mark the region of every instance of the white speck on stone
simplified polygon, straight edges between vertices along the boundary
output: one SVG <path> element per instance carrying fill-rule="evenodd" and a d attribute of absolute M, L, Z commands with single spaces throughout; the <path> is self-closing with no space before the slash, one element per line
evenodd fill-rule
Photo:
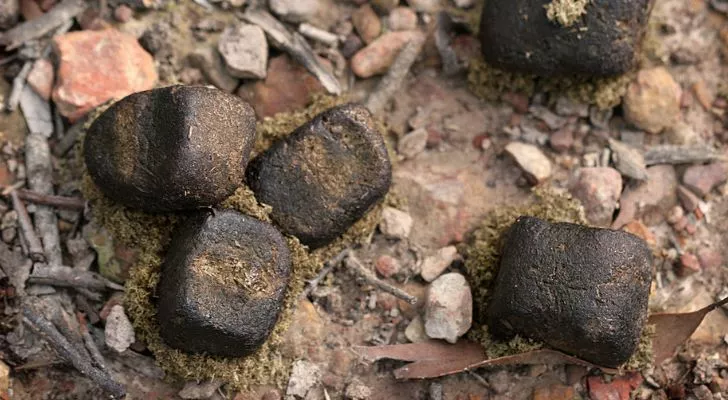
<path fill-rule="evenodd" d="M 464 276 L 458 273 L 449 273 L 441 276 L 432 283 L 429 288 L 425 308 L 425 331 L 428 337 L 435 339 L 443 339 L 451 343 L 456 343 L 458 338 L 463 335 L 470 329 L 472 322 L 472 297 L 470 288 Z"/>
<path fill-rule="evenodd" d="M 457 248 L 454 246 L 448 246 L 438 250 L 434 255 L 425 258 L 421 266 L 421 277 L 428 282 L 431 282 L 439 276 L 457 259 L 458 255 Z"/>
<path fill-rule="evenodd" d="M 243 24 L 236 24 L 225 29 L 220 38 L 218 45 L 218 49 L 226 64 L 230 75 L 239 78 L 249 78 L 262 79 L 266 77 L 268 56 L 268 46 L 265 34 L 261 28 L 255 25 Z"/>
<path fill-rule="evenodd" d="M 505 151 L 512 156 L 521 169 L 522 169 L 531 183 L 541 183 L 550 177 L 552 173 L 552 166 L 551 162 L 537 146 L 519 142 L 512 142 L 506 146 Z"/>
<path fill-rule="evenodd" d="M 178 393 L 179 397 L 186 400 L 199 399 L 208 399 L 212 397 L 215 393 L 222 383 L 215 381 L 208 381 L 200 383 L 194 382 L 190 382 L 186 383 L 183 389 Z"/>
<path fill-rule="evenodd" d="M 105 343 L 111 348 L 120 353 L 128 349 L 131 344 L 135 342 L 135 335 L 132 324 L 126 315 L 122 306 L 120 305 L 115 305 L 112 308 L 106 321 L 105 332 Z"/>
<path fill-rule="evenodd" d="M 409 237 L 413 224 L 413 218 L 407 213 L 391 207 L 385 207 L 382 213 L 382 217 L 379 226 L 380 230 L 387 238 L 394 239 L 404 239 Z"/>
<path fill-rule="evenodd" d="M 398 146 L 398 152 L 406 158 L 413 158 L 425 150 L 427 142 L 428 134 L 427 130 L 423 128 L 419 128 L 402 137 L 399 141 Z"/>
<path fill-rule="evenodd" d="M 305 398 L 308 392 L 318 384 L 321 378 L 321 372 L 318 366 L 308 361 L 302 360 L 294 362 L 286 391 L 286 400 L 293 400 Z"/>

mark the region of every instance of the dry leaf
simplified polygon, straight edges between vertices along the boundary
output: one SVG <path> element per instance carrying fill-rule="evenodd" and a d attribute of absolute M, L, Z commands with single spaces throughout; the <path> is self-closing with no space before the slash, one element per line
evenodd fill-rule
<path fill-rule="evenodd" d="M 413 362 L 394 371 L 395 377 L 399 379 L 423 379 L 439 377 L 453 374 L 486 366 L 497 365 L 561 364 L 573 364 L 599 368 L 608 373 L 617 373 L 615 369 L 601 367 L 554 350 L 542 349 L 511 356 L 487 359 L 481 345 L 468 341 L 461 341 L 454 345 L 436 341 L 429 341 L 420 343 L 371 347 L 357 347 L 354 351 L 364 358 L 374 361 L 386 358 L 403 361 Z"/>
<path fill-rule="evenodd" d="M 655 325 L 655 336 L 653 339 L 653 351 L 656 365 L 660 364 L 665 360 L 672 357 L 680 346 L 686 342 L 692 335 L 709 312 L 728 303 L 728 297 L 722 300 L 697 311 L 688 313 L 669 313 L 655 314 L 650 316 L 648 324 Z"/>

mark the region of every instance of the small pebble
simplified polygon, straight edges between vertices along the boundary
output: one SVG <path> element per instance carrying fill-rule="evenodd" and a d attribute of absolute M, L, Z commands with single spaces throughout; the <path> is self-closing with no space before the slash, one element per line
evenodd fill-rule
<path fill-rule="evenodd" d="M 310 391 L 320 383 L 322 374 L 318 366 L 311 362 L 303 360 L 294 361 L 286 391 L 286 398 L 300 399 L 304 399 Z"/>
<path fill-rule="evenodd" d="M 684 185 L 691 189 L 700 196 L 703 197 L 712 191 L 715 187 L 728 180 L 728 164 L 724 163 L 712 163 L 714 164 L 692 166 L 688 168 L 683 176 L 683 181 Z"/>
<path fill-rule="evenodd" d="M 422 33 L 415 31 L 399 31 L 384 33 L 371 43 L 356 53 L 351 60 L 351 67 L 353 72 L 360 78 L 366 78 L 385 73 L 389 68 L 405 44 L 422 36 Z"/>
<path fill-rule="evenodd" d="M 448 246 L 438 250 L 434 255 L 425 258 L 421 266 L 421 272 L 420 274 L 425 281 L 431 282 L 439 276 L 458 258 L 458 252 L 456 246 Z"/>
<path fill-rule="evenodd" d="M 584 206 L 587 219 L 590 222 L 600 226 L 610 226 L 622 191 L 622 178 L 618 171 L 614 169 L 605 167 L 595 167 L 593 168 L 583 168 L 578 170 L 575 174 L 570 183 L 569 190 L 574 197 L 581 201 Z"/>
<path fill-rule="evenodd" d="M 218 49 L 226 63 L 229 73 L 234 77 L 245 79 L 262 79 L 266 77 L 268 58 L 268 46 L 265 34 L 261 28 L 255 25 L 241 23 L 228 27 L 219 38 Z"/>
<path fill-rule="evenodd" d="M 379 16 L 374 11 L 371 5 L 366 4 L 355 10 L 352 16 L 352 22 L 356 30 L 365 43 L 368 44 L 375 40 L 380 34 L 382 30 L 382 25 Z"/>
<path fill-rule="evenodd" d="M 208 399 L 212 397 L 220 387 L 222 383 L 218 381 L 207 381 L 200 383 L 194 382 L 190 382 L 186 383 L 182 390 L 178 394 L 179 398 L 192 400 L 193 399 Z"/>
<path fill-rule="evenodd" d="M 422 319 L 419 315 L 416 315 L 411 321 L 408 325 L 405 330 L 405 336 L 410 342 L 415 343 L 426 341 L 429 339 L 425 331 L 424 323 Z"/>
<path fill-rule="evenodd" d="M 124 308 L 120 305 L 116 305 L 112 307 L 107 319 L 106 318 L 105 335 L 105 344 L 117 352 L 122 353 L 135 341 L 134 329 L 130 321 L 124 312 Z"/>
<path fill-rule="evenodd" d="M 552 166 L 551 162 L 538 147 L 533 145 L 519 142 L 512 142 L 506 146 L 505 151 L 514 158 L 516 162 L 521 168 L 531 184 L 538 184 L 548 179 L 552 173 Z"/>
<path fill-rule="evenodd" d="M 380 230 L 388 239 L 405 239 L 409 237 L 414 222 L 411 216 L 407 213 L 391 207 L 385 207 L 382 213 L 382 218 L 379 225 Z"/>
<path fill-rule="evenodd" d="M 424 319 L 425 331 L 428 337 L 435 339 L 443 339 L 451 343 L 456 343 L 459 337 L 463 335 L 470 329 L 472 322 L 472 297 L 470 288 L 464 276 L 458 273 L 448 273 L 436 279 L 428 288 Z"/>
<path fill-rule="evenodd" d="M 683 277 L 691 275 L 701 271 L 699 259 L 694 254 L 690 253 L 686 253 L 681 255 L 679 261 L 679 265 L 678 274 Z"/>
<path fill-rule="evenodd" d="M 388 278 L 393 276 L 399 273 L 402 267 L 400 263 L 396 258 L 386 255 L 382 255 L 377 259 L 375 263 L 375 267 L 378 273 L 383 277 Z"/>
<path fill-rule="evenodd" d="M 666 128 L 674 126 L 680 119 L 681 114 L 680 107 L 680 99 L 682 91 L 679 85 L 673 78 L 669 71 L 663 67 L 641 70 L 638 74 L 635 81 L 631 83 L 624 98 L 623 104 L 625 119 L 637 127 L 653 134 L 659 133 Z"/>
<path fill-rule="evenodd" d="M 407 7 L 397 7 L 390 12 L 388 18 L 388 26 L 391 31 L 401 31 L 416 30 L 418 21 L 416 13 L 411 9 Z"/>
<path fill-rule="evenodd" d="M 408 159 L 414 158 L 419 154 L 424 151 L 427 145 L 427 141 L 429 136 L 428 131 L 424 128 L 419 128 L 402 137 L 399 141 L 397 149 L 399 154 Z"/>
<path fill-rule="evenodd" d="M 691 212 L 695 211 L 698 207 L 700 203 L 700 199 L 689 189 L 682 185 L 678 185 L 677 192 L 678 198 L 682 206 L 687 212 Z"/>
<path fill-rule="evenodd" d="M 114 13 L 114 18 L 119 22 L 124 23 L 128 22 L 132 19 L 134 15 L 134 11 L 128 6 L 124 4 L 122 4 L 115 8 Z"/>
<path fill-rule="evenodd" d="M 706 270 L 715 270 L 719 268 L 724 265 L 724 260 L 723 256 L 720 252 L 713 249 L 707 248 L 700 248 L 697 253 L 698 259 L 702 268 Z"/>
<path fill-rule="evenodd" d="M 317 0 L 269 0 L 268 5 L 272 12 L 288 22 L 295 23 L 308 22 L 319 12 L 319 8 L 324 3 Z"/>

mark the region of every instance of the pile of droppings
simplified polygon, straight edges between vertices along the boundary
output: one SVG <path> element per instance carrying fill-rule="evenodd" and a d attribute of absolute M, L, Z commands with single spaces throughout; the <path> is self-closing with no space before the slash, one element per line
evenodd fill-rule
<path fill-rule="evenodd" d="M 285 387 L 293 360 L 279 350 L 281 343 L 306 282 L 315 276 L 324 262 L 347 246 L 367 240 L 379 221 L 383 205 L 394 200 L 389 196 L 380 204 L 375 207 L 331 244 L 310 253 L 294 236 L 287 239 L 293 263 L 290 281 L 278 322 L 268 340 L 257 352 L 246 358 L 224 358 L 187 354 L 167 346 L 161 339 L 157 322 L 154 295 L 160 276 L 160 268 L 171 234 L 184 215 L 149 214 L 124 207 L 103 196 L 85 172 L 82 192 L 91 204 L 92 217 L 96 223 L 107 228 L 119 243 L 139 250 L 138 262 L 131 270 L 126 285 L 125 307 L 134 326 L 138 339 L 147 345 L 161 367 L 172 376 L 186 381 L 212 379 L 228 383 L 232 389 L 240 390 L 259 385 L 269 385 Z M 283 137 L 318 113 L 335 105 L 343 103 L 343 99 L 320 95 L 307 109 L 291 113 L 283 113 L 258 123 L 258 135 L 254 152 L 262 152 L 277 139 Z M 235 210 L 270 223 L 271 207 L 258 203 L 250 189 L 244 184 L 231 196 L 218 206 Z"/>

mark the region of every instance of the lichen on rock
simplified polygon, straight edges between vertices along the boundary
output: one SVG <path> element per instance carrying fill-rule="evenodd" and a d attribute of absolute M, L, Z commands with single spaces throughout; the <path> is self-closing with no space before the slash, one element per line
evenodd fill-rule
<path fill-rule="evenodd" d="M 587 12 L 586 9 L 591 0 L 553 0 L 545 6 L 547 17 L 550 21 L 558 23 L 564 27 L 571 27 Z"/>

